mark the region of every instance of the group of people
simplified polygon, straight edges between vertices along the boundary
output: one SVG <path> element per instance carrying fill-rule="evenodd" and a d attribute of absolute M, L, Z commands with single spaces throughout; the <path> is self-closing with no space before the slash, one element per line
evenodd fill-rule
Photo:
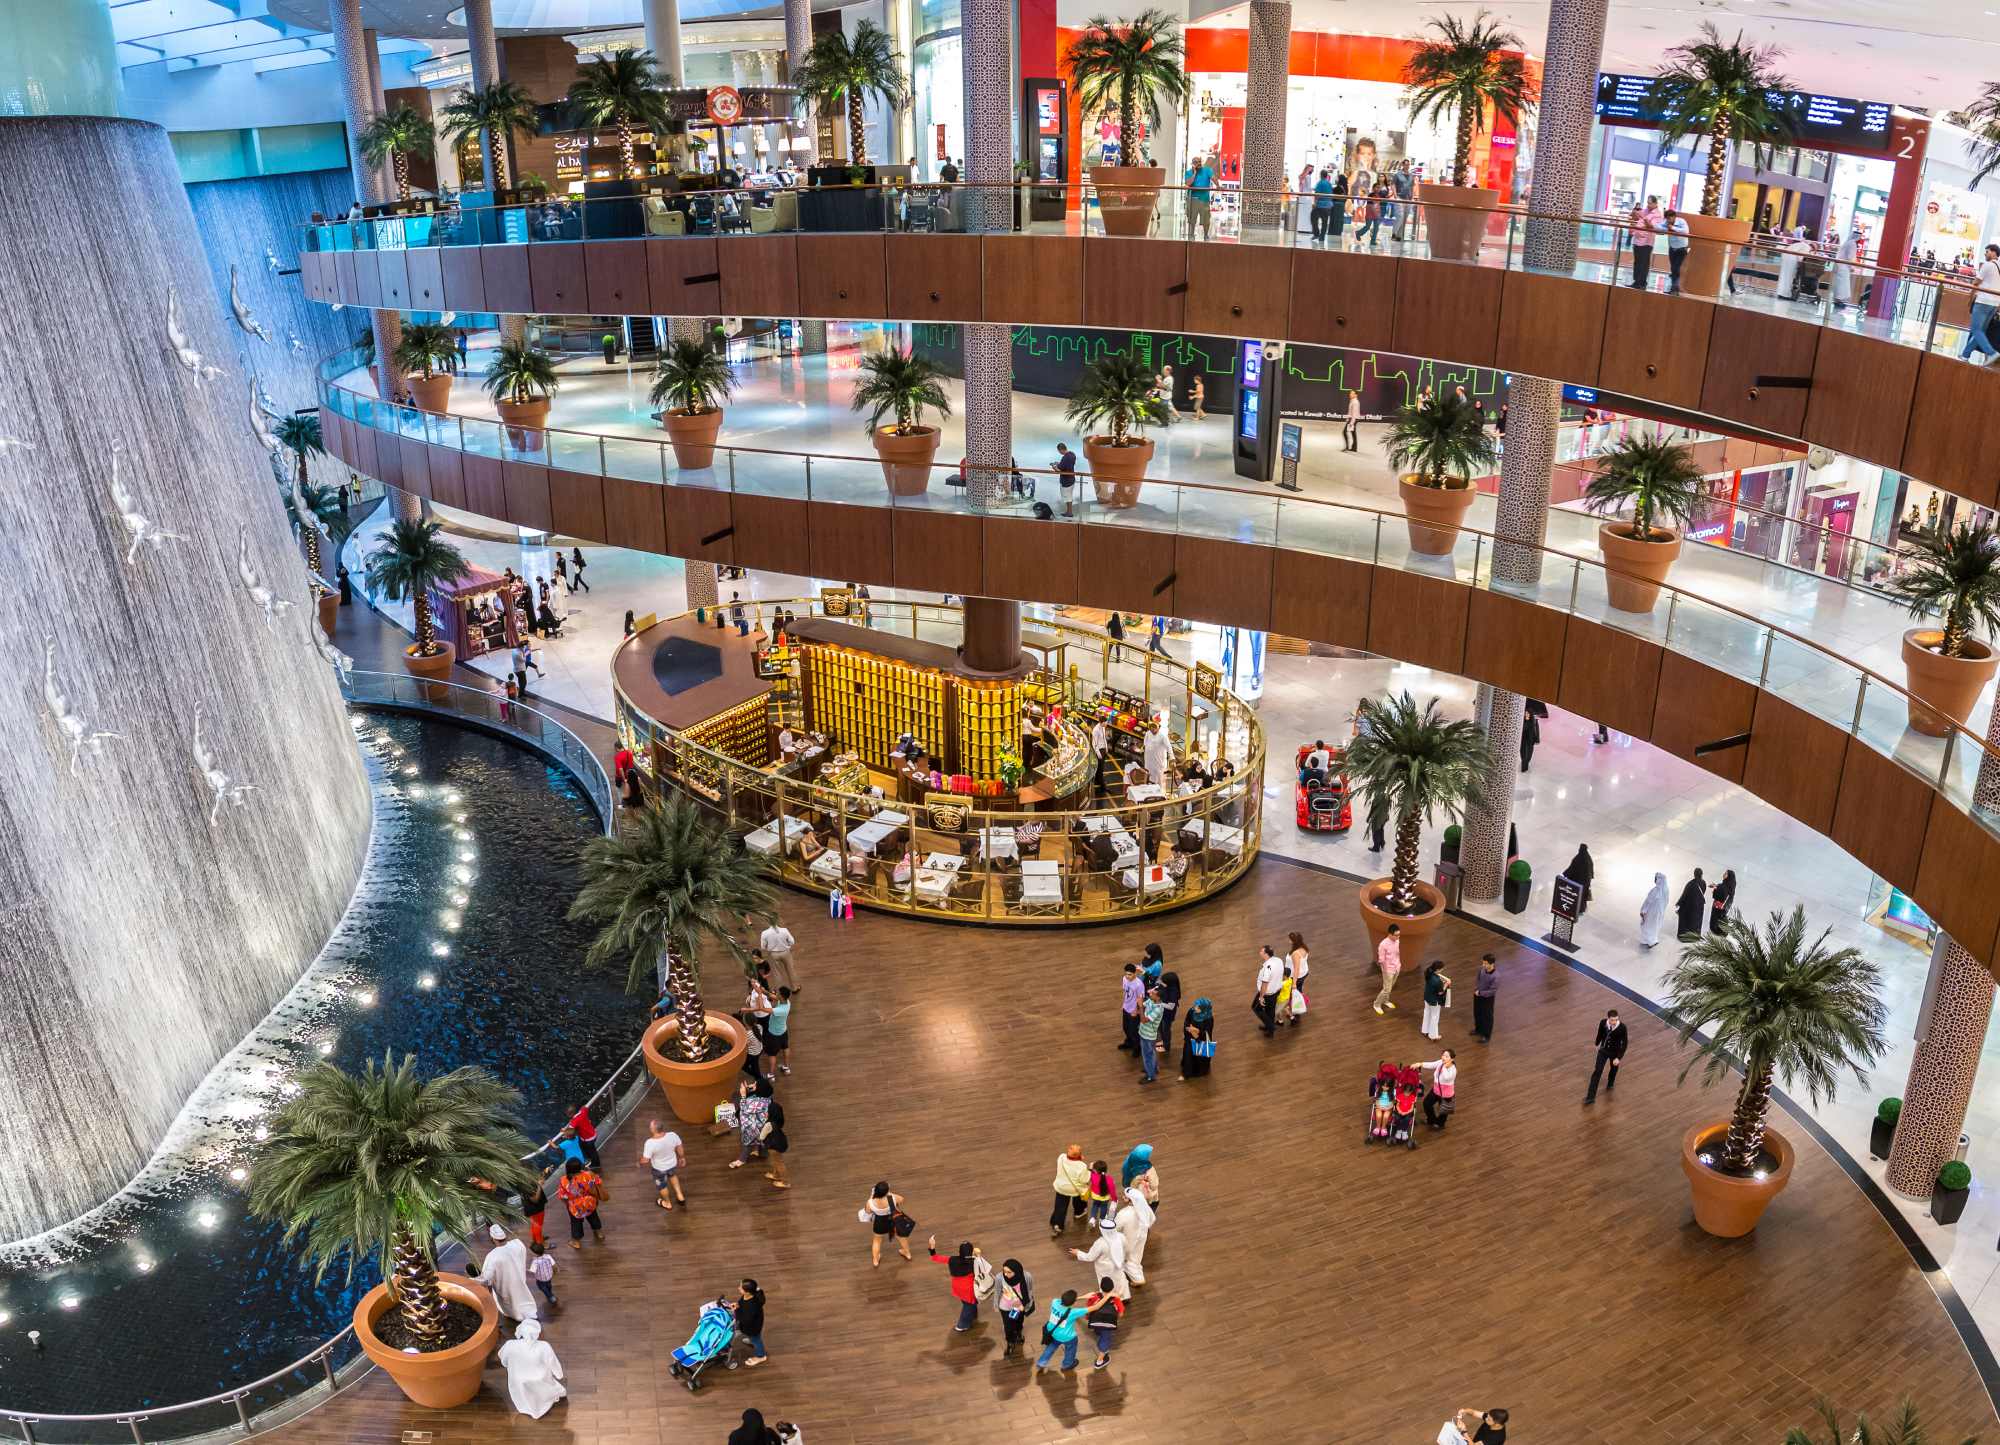
<path fill-rule="evenodd" d="M 1356 164 L 1349 170 L 1321 166 L 1315 177 L 1310 164 L 1299 173 L 1297 194 L 1311 197 L 1311 233 L 1313 245 L 1340 244 L 1350 219 L 1354 222 L 1354 244 L 1379 248 L 1381 227 L 1388 223 L 1392 228 L 1391 239 L 1400 242 L 1406 238 L 1408 221 L 1413 209 L 1414 174 L 1407 159 L 1386 172 L 1375 170 L 1373 144 L 1364 142 L 1356 146 Z"/>
<path fill-rule="evenodd" d="M 1181 1080 L 1206 1076 L 1214 1051 L 1214 1013 L 1210 999 L 1197 998 L 1183 1021 L 1179 1016 L 1183 996 L 1178 974 L 1167 969 L 1160 944 L 1148 943 L 1140 962 L 1124 964 L 1121 985 L 1121 1039 L 1118 1049 L 1136 1054 L 1140 1065 L 1139 1085 L 1143 1087 L 1157 1082 L 1159 1063 L 1170 1061 L 1177 1024 L 1183 1036 Z"/>
<path fill-rule="evenodd" d="M 1727 871 L 1711 888 L 1697 866 L 1674 903 L 1676 937 L 1684 943 L 1700 939 L 1706 910 L 1708 932 L 1720 933 L 1734 908 L 1738 882 L 1732 868 Z M 1669 893 L 1666 874 L 1656 872 L 1652 887 L 1642 902 L 1639 920 L 1640 941 L 1643 948 L 1650 949 L 1659 944 L 1668 903 Z"/>

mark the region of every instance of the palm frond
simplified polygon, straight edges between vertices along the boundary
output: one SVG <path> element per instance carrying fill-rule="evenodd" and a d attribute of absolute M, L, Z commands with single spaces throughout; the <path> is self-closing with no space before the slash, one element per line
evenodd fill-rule
<path fill-rule="evenodd" d="M 1484 730 L 1470 720 L 1445 720 L 1435 699 L 1420 707 L 1408 691 L 1387 697 L 1363 699 L 1357 710 L 1358 732 L 1347 749 L 1345 765 L 1350 787 L 1374 818 L 1399 819 L 1413 816 L 1426 825 L 1440 818 L 1460 822 L 1467 808 L 1484 806 L 1483 778 L 1493 760 Z"/>
<path fill-rule="evenodd" d="M 1387 455 L 1393 469 L 1417 474 L 1428 486 L 1443 487 L 1452 479 L 1464 483 L 1474 476 L 1487 474 L 1497 463 L 1499 454 L 1495 437 L 1487 431 L 1483 415 L 1473 403 L 1454 392 L 1401 408 L 1390 428 Z"/>
<path fill-rule="evenodd" d="M 1985 82 L 1975 99 L 1960 111 L 1951 114 L 1948 119 L 1974 133 L 1969 148 L 1977 168 L 1971 184 L 1975 188 L 2000 170 L 2000 82 Z"/>
<path fill-rule="evenodd" d="M 316 411 L 287 415 L 279 421 L 274 430 L 274 434 L 280 443 L 293 452 L 302 460 L 314 455 L 323 455 L 325 451 L 320 419 Z"/>
<path fill-rule="evenodd" d="M 1108 113 L 1125 120 L 1143 115 L 1152 129 L 1161 125 L 1161 100 L 1178 105 L 1191 95 L 1180 19 L 1163 10 L 1150 7 L 1128 21 L 1116 21 L 1102 15 L 1092 17 L 1067 51 L 1066 63 L 1081 115 L 1092 117 Z M 1127 164 L 1136 163 L 1136 135 L 1121 135 Z"/>
<path fill-rule="evenodd" d="M 922 425 L 925 411 L 934 411 L 943 419 L 951 414 L 950 401 L 942 386 L 943 371 L 931 360 L 910 352 L 892 351 L 865 357 L 861 364 L 862 376 L 851 397 L 852 410 L 868 413 L 868 429 L 873 434 L 887 415 L 895 416 L 895 430 L 900 434 Z"/>
<path fill-rule="evenodd" d="M 1485 128 L 1489 109 L 1497 120 L 1513 123 L 1538 94 L 1518 52 L 1523 41 L 1481 10 L 1468 21 L 1447 13 L 1430 21 L 1431 36 L 1421 40 L 1404 66 L 1403 106 L 1413 123 L 1453 124 L 1458 131 L 1452 181 L 1462 185 L 1472 138 Z"/>
<path fill-rule="evenodd" d="M 433 146 L 433 134 L 430 121 L 413 107 L 401 105 L 380 114 L 364 128 L 359 138 L 359 145 L 365 159 L 376 166 L 399 155 L 423 154 Z"/>
<path fill-rule="evenodd" d="M 1158 380 L 1147 366 L 1129 354 L 1110 354 L 1087 367 L 1065 406 L 1065 418 L 1087 431 L 1109 421 L 1113 438 L 1122 443 L 1128 430 L 1142 432 L 1146 425 L 1169 425 L 1177 418 L 1164 399 L 1156 394 Z"/>
<path fill-rule="evenodd" d="M 443 524 L 437 521 L 396 520 L 366 557 L 364 576 L 368 587 L 394 603 L 425 596 L 436 587 L 460 580 L 470 574 L 470 566 L 456 547 L 441 538 Z"/>
<path fill-rule="evenodd" d="M 1777 96 L 1793 87 L 1778 66 L 1784 52 L 1775 46 L 1746 44 L 1740 32 L 1734 41 L 1724 41 L 1714 23 L 1703 22 L 1698 39 L 1670 49 L 1653 82 L 1653 100 L 1662 115 L 1657 130 L 1662 155 L 1692 135 L 1722 136 L 1753 145 L 1760 167 L 1769 168 L 1773 147 L 1797 139 L 1798 127 L 1795 113 Z"/>
<path fill-rule="evenodd" d="M 663 134 L 673 129 L 663 87 L 673 85 L 673 78 L 662 73 L 652 52 L 625 46 L 581 67 L 566 96 L 573 116 L 587 128 L 626 125 Z"/>
<path fill-rule="evenodd" d="M 1641 435 L 1627 438 L 1599 459 L 1596 470 L 1583 487 L 1585 509 L 1601 515 L 1631 505 L 1635 532 L 1642 540 L 1651 540 L 1657 519 L 1665 517 L 1685 526 L 1702 504 L 1704 475 L 1689 448 L 1663 439 Z"/>
<path fill-rule="evenodd" d="M 650 397 L 653 403 L 689 413 L 709 412 L 733 394 L 737 381 L 724 355 L 698 341 L 682 340 L 674 343 L 658 362 Z"/>
<path fill-rule="evenodd" d="M 1888 582 L 1887 589 L 1916 619 L 1936 615 L 1943 618 L 1947 639 L 1946 655 L 1960 657 L 1977 624 L 1989 637 L 2000 631 L 2000 537 L 1989 522 L 1951 528 L 1935 535 L 1915 534 L 1910 537 L 1911 551 L 1902 573 Z"/>
<path fill-rule="evenodd" d="M 439 371 L 450 373 L 458 370 L 460 362 L 456 336 L 448 326 L 434 323 L 405 323 L 392 357 L 395 366 L 402 374 L 414 373 L 428 379 Z"/>
<path fill-rule="evenodd" d="M 487 393 L 500 400 L 521 403 L 553 395 L 561 383 L 553 359 L 546 353 L 526 344 L 504 343 L 497 347 L 482 384 Z"/>

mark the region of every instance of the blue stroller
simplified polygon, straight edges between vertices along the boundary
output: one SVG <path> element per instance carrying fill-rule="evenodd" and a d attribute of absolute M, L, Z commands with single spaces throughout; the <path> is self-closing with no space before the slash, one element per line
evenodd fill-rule
<path fill-rule="evenodd" d="M 725 1301 L 719 1299 L 702 1307 L 696 1328 L 685 1345 L 673 1351 L 669 1374 L 683 1382 L 691 1393 L 698 1391 L 702 1372 L 711 1364 L 727 1354 L 735 1335 L 734 1314 Z"/>

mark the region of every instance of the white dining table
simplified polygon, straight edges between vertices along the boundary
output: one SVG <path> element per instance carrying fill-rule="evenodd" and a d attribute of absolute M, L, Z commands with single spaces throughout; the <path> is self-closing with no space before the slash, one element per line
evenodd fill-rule
<path fill-rule="evenodd" d="M 786 844 L 790 844 L 811 830 L 803 820 L 788 816 L 781 819 L 775 819 L 745 836 L 744 842 L 747 849 L 762 856 L 770 856 L 779 850 L 779 827 L 782 822 Z"/>
<path fill-rule="evenodd" d="M 1180 883 L 1171 873 L 1161 870 L 1157 878 L 1152 876 L 1152 870 L 1128 868 L 1119 874 L 1119 882 L 1126 888 L 1147 896 L 1170 893 L 1179 889 Z"/>

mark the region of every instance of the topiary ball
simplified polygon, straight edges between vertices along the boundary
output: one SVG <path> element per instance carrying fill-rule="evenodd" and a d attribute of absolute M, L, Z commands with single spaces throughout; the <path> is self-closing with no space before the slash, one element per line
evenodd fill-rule
<path fill-rule="evenodd" d="M 1969 1166 L 1962 1161 L 1954 1160 L 1948 1162 L 1939 1170 L 1938 1187 L 1943 1190 L 1950 1191 L 1968 1189 L 1972 1176 Z"/>
<path fill-rule="evenodd" d="M 1878 1106 L 1878 1119 L 1886 1123 L 1893 1124 L 1897 1122 L 1902 1105 L 1902 1100 L 1898 1097 L 1891 1096 L 1883 1099 Z"/>
<path fill-rule="evenodd" d="M 1526 860 L 1517 859 L 1508 865 L 1507 876 L 1510 881 L 1521 883 L 1527 883 L 1531 877 L 1531 869 Z"/>

